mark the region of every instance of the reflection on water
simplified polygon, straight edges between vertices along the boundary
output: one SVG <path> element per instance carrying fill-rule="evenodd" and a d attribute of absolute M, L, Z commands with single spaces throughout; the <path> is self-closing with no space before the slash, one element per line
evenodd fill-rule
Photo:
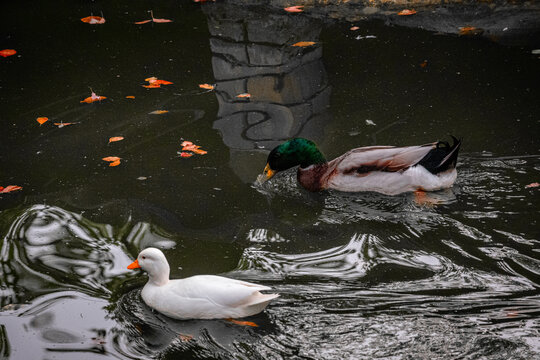
<path fill-rule="evenodd" d="M 246 172 L 247 163 L 263 160 L 265 152 L 257 151 L 263 148 L 267 150 L 292 137 L 304 137 L 316 140 L 321 140 L 325 122 L 330 121 L 328 109 L 331 89 L 328 83 L 326 71 L 322 59 L 322 47 L 321 43 L 307 47 L 296 47 L 291 45 L 301 41 L 319 42 L 320 27 L 318 22 L 308 17 L 291 17 L 279 12 L 265 12 L 256 13 L 241 6 L 218 4 L 205 8 L 211 37 L 210 44 L 214 76 L 217 81 L 216 92 L 219 108 L 214 128 L 219 130 L 224 142 L 230 149 L 230 166 L 243 181 L 252 183 L 255 173 Z M 251 94 L 249 99 L 236 97 L 245 93 Z"/>

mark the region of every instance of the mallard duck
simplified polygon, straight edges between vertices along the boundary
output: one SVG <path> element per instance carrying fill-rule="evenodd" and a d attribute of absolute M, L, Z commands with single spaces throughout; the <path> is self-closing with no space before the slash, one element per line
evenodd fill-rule
<path fill-rule="evenodd" d="M 350 192 L 373 191 L 389 195 L 412 191 L 433 191 L 451 187 L 456 180 L 457 172 L 455 168 L 461 141 L 452 136 L 453 144 L 443 141 L 438 141 L 422 145 L 402 147 L 386 146 L 370 146 L 353 149 L 335 159 L 328 162 L 314 142 L 303 138 L 293 138 L 276 147 L 270 152 L 264 172 L 257 178 L 260 184 L 273 177 L 276 173 L 298 165 L 297 178 L 299 183 L 306 189 L 310 191 L 319 191 L 327 189 L 333 189 Z"/>
<path fill-rule="evenodd" d="M 148 273 L 149 279 L 141 293 L 144 302 L 150 307 L 165 315 L 175 319 L 195 319 L 240 318 L 254 315 L 264 310 L 271 300 L 277 298 L 279 294 L 262 294 L 260 290 L 271 290 L 270 287 L 214 275 L 199 275 L 186 278 L 173 280 L 169 280 L 170 268 L 164 253 L 157 248 L 148 248 L 140 252 L 136 260 L 128 266 L 128 269 L 140 268 Z"/>

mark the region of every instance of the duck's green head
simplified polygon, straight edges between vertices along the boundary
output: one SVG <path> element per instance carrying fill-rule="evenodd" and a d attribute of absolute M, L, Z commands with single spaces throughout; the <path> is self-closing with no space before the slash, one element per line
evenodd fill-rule
<path fill-rule="evenodd" d="M 267 160 L 267 164 L 264 170 L 264 173 L 259 176 L 259 182 L 263 182 L 271 178 L 278 172 L 283 171 L 295 166 L 300 165 L 300 167 L 305 168 L 314 164 L 321 164 L 326 163 L 326 159 L 313 141 L 302 138 L 293 138 L 274 148 L 270 153 Z"/>

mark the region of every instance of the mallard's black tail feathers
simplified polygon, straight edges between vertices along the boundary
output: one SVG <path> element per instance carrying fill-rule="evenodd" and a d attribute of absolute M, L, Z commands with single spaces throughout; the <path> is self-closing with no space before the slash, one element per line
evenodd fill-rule
<path fill-rule="evenodd" d="M 420 160 L 417 165 L 421 165 L 434 174 L 440 173 L 452 168 L 456 168 L 457 159 L 462 140 L 459 140 L 455 137 L 451 135 L 454 143 L 450 146 L 448 142 L 444 141 L 440 141 L 436 143 L 436 147 L 433 149 Z"/>

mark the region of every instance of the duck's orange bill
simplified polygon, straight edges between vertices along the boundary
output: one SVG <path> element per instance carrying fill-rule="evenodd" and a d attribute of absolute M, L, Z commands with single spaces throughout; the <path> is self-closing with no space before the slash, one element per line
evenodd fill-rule
<path fill-rule="evenodd" d="M 138 262 L 138 260 L 136 260 L 128 266 L 127 265 L 127 269 L 133 269 L 140 268 L 140 266 Z"/>

